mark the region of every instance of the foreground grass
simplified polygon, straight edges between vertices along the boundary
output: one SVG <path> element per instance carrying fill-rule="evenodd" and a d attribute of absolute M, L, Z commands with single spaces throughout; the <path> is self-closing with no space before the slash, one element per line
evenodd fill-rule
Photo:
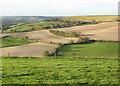
<path fill-rule="evenodd" d="M 117 80 L 118 72 L 118 60 L 110 59 L 67 59 L 63 58 L 59 59 L 45 58 L 3 58 L 3 70 L 2 83 L 5 84 L 118 84 L 118 78 Z"/>
<path fill-rule="evenodd" d="M 13 36 L 10 36 L 0 39 L 0 47 L 6 47 L 18 45 L 27 44 L 28 43 L 32 43 L 34 41 L 26 40 L 26 39 Z"/>
<path fill-rule="evenodd" d="M 65 45 L 59 49 L 59 52 L 58 50 L 57 55 L 62 56 L 74 56 L 78 57 L 76 56 L 81 57 L 118 57 L 118 43 L 108 42 L 94 42 L 96 43 L 81 44 L 75 44 Z"/>

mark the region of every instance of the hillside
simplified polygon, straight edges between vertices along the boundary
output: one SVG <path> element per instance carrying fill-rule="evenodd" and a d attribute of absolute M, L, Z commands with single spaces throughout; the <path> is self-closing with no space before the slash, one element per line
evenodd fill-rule
<path fill-rule="evenodd" d="M 113 15 L 110 16 L 108 15 L 105 16 L 105 15 L 101 16 L 78 16 L 68 17 L 60 18 L 60 20 L 67 21 L 76 21 L 89 22 L 104 22 L 117 21 L 118 20 L 118 16 L 116 15 L 111 16 Z"/>
<path fill-rule="evenodd" d="M 3 28 L 2 31 L 3 33 L 18 32 L 25 32 L 38 30 L 45 29 L 61 28 L 70 27 L 79 26 L 83 25 L 94 24 L 105 22 L 112 22 L 119 21 L 118 16 L 79 16 L 69 17 L 65 17 L 59 18 L 61 17 L 49 17 L 31 16 L 33 17 L 29 16 L 24 16 L 22 17 L 3 17 L 3 26 L 2 24 Z"/>
<path fill-rule="evenodd" d="M 7 26 L 14 25 L 20 23 L 29 22 L 33 22 L 42 21 L 46 19 L 59 18 L 59 17 L 45 16 L 2 16 L 2 26 Z"/>

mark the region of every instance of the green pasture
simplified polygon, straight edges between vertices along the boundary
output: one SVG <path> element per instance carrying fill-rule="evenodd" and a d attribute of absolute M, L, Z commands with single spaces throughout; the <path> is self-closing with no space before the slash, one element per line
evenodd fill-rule
<path fill-rule="evenodd" d="M 118 57 L 118 43 L 108 42 L 94 42 L 96 43 L 92 43 L 80 44 L 75 44 L 65 45 L 61 47 L 57 53 L 58 56 L 66 56 L 71 57 L 69 56 L 82 57 Z"/>
<path fill-rule="evenodd" d="M 7 47 L 11 46 L 20 45 L 31 43 L 34 41 L 27 40 L 23 38 L 12 36 L 7 36 L 9 37 L 5 37 L 1 39 L 0 40 L 0 47 Z"/>
<path fill-rule="evenodd" d="M 24 58 L 20 57 L 16 58 L 8 57 L 3 57 L 2 60 L 3 65 L 2 68 L 2 84 L 41 84 L 72 84 L 72 86 L 75 84 L 80 84 L 78 85 L 86 84 L 118 84 L 118 64 L 118 60 L 112 59 L 69 59 L 61 58 L 57 59 L 47 58 Z M 94 85 L 96 86 L 98 85 Z"/>

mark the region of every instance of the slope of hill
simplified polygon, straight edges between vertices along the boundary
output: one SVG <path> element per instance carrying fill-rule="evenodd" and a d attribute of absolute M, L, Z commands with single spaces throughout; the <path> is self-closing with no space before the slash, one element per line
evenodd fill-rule
<path fill-rule="evenodd" d="M 73 32 L 80 32 L 81 34 L 86 36 L 92 39 L 99 40 L 109 40 L 120 41 L 120 39 L 118 39 L 118 32 L 119 34 L 118 29 L 118 22 L 109 22 L 107 23 L 102 23 L 89 25 L 81 26 L 70 27 L 66 28 L 62 28 L 54 29 L 55 30 L 63 31 L 68 33 Z"/>
<path fill-rule="evenodd" d="M 35 22 L 44 20 L 49 19 L 55 18 L 59 18 L 61 17 L 56 17 L 52 16 L 54 17 L 50 16 L 2 16 L 2 26 L 8 26 L 20 23 L 29 22 Z"/>
<path fill-rule="evenodd" d="M 105 15 L 101 16 L 78 16 L 68 17 L 60 18 L 61 20 L 66 21 L 77 21 L 90 22 L 106 22 L 115 21 L 119 20 L 117 15 Z"/>

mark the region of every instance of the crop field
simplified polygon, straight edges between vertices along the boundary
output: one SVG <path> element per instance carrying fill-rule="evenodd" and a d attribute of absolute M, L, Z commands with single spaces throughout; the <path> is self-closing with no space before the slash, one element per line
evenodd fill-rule
<path fill-rule="evenodd" d="M 50 43 L 50 42 L 57 43 L 66 43 L 70 42 L 70 40 L 78 41 L 77 40 L 77 38 L 75 38 L 63 37 L 56 35 L 55 35 L 51 33 L 47 30 L 42 30 L 38 31 L 35 31 L 27 32 L 13 33 L 6 34 L 6 35 L 11 35 L 19 37 L 24 38 L 28 37 L 29 40 L 32 40 L 36 41 L 36 40 L 40 42 L 44 42 L 47 43 L 45 42 Z M 58 39 L 59 39 L 59 40 L 58 41 Z M 5 34 L 4 34 L 4 35 L 5 35 Z"/>
<path fill-rule="evenodd" d="M 81 44 L 77 44 L 65 45 L 59 49 L 59 51 L 57 53 L 58 56 L 67 56 L 70 57 L 68 56 L 83 57 L 118 57 L 118 43 L 106 42 L 101 42 L 103 43 L 99 42 L 94 42 L 96 43 Z"/>
<path fill-rule="evenodd" d="M 68 17 L 60 18 L 61 20 L 68 21 L 77 21 L 90 22 L 95 22 L 93 21 L 100 22 L 108 22 L 120 20 L 118 18 L 118 16 L 113 16 L 115 15 L 111 16 L 111 15 L 106 16 L 102 15 L 104 16 L 78 16 Z"/>
<path fill-rule="evenodd" d="M 55 48 L 56 50 L 57 46 L 58 45 L 49 44 L 45 43 L 41 43 L 37 42 L 38 43 L 23 44 L 25 45 L 16 46 L 6 47 L 2 48 L 2 56 L 11 56 L 26 57 L 39 57 L 43 56 L 44 52 L 46 51 L 53 52 Z"/>
<path fill-rule="evenodd" d="M 105 23 L 94 24 L 90 25 L 80 26 L 71 27 L 63 28 L 53 29 L 56 30 L 67 32 L 69 33 L 74 32 L 81 32 L 79 33 L 83 34 L 88 37 L 92 39 L 99 40 L 113 40 L 118 41 L 119 40 L 118 37 L 118 32 L 119 34 L 118 29 L 118 22 L 110 22 L 108 23 L 109 22 Z"/>
<path fill-rule="evenodd" d="M 31 43 L 34 41 L 26 40 L 26 39 L 13 36 L 9 36 L 7 37 L 1 38 L 0 41 L 0 47 L 7 47 L 11 46 L 20 45 Z"/>
<path fill-rule="evenodd" d="M 13 58 L 3 57 L 3 69 L 2 84 L 80 84 L 78 85 L 87 84 L 118 84 L 118 77 L 117 79 L 118 73 L 118 60 L 112 59 L 69 59 L 61 58 L 57 59 L 47 58 Z"/>

